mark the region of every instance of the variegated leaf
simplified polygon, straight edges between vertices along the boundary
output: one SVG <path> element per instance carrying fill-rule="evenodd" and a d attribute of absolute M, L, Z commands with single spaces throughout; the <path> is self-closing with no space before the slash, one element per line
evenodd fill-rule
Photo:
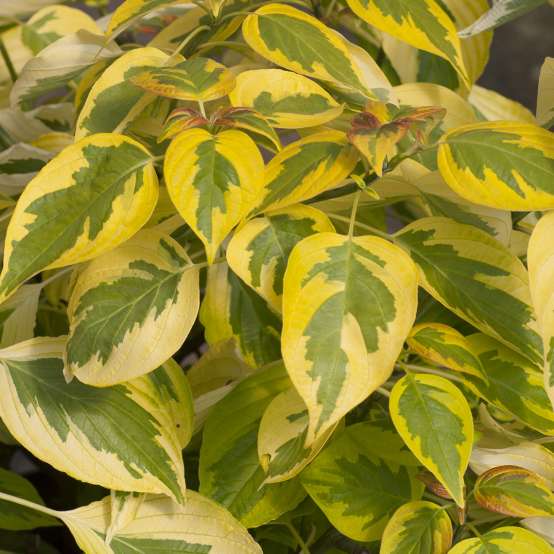
<path fill-rule="evenodd" d="M 435 363 L 463 373 L 467 373 L 481 379 L 485 376 L 478 356 L 472 352 L 469 344 L 463 335 L 453 328 L 439 323 L 423 323 L 414 326 L 407 341 L 410 348 L 423 357 Z"/>
<path fill-rule="evenodd" d="M 88 554 L 146 554 L 159 553 L 261 554 L 262 550 L 243 527 L 225 509 L 194 491 L 187 491 L 186 503 L 179 504 L 169 498 L 159 495 L 124 495 L 121 499 L 122 505 L 120 509 L 128 512 L 123 521 L 111 532 L 108 524 L 113 508 L 110 496 L 74 510 L 58 513 L 70 530 L 80 548 Z M 129 504 L 133 505 L 127 510 Z"/>
<path fill-rule="evenodd" d="M 282 149 L 280 138 L 265 116 L 253 109 L 247 108 L 234 108 L 223 108 L 214 114 L 214 124 L 229 128 L 233 128 L 242 130 L 253 137 L 255 141 L 261 144 L 267 149 L 274 152 L 278 152 Z"/>
<path fill-rule="evenodd" d="M 458 543 L 450 550 L 448 554 L 487 554 L 491 552 L 495 554 L 514 554 L 517 552 L 528 554 L 552 554 L 553 550 L 549 544 L 537 535 L 529 531 L 516 527 L 508 526 L 506 527 L 499 527 L 493 530 L 483 534 L 478 537 L 464 540 Z"/>
<path fill-rule="evenodd" d="M 225 41 L 239 29 L 244 17 L 238 13 L 236 17 L 220 18 L 218 22 L 214 22 L 212 15 L 206 11 L 205 6 L 193 6 L 189 5 L 180 16 L 154 36 L 148 45 L 169 52 L 174 52 L 178 50 L 185 56 L 190 57 L 193 53 L 202 55 L 211 49 L 207 47 L 203 48 L 204 43 L 213 42 Z M 230 15 L 238 10 L 244 9 L 246 0 L 228 0 L 221 11 L 221 16 Z M 194 31 L 198 31 L 186 45 L 182 46 L 183 39 Z M 198 32 L 199 27 L 207 27 L 203 30 Z"/>
<path fill-rule="evenodd" d="M 75 376 L 84 383 L 96 386 L 108 386 L 127 381 L 156 369 L 180 348 L 196 319 L 199 305 L 199 272 L 180 245 L 168 235 L 150 229 L 142 231 L 117 249 L 94 260 L 80 273 L 72 293 L 68 310 L 70 332 L 66 350 L 66 373 Z"/>
<path fill-rule="evenodd" d="M 194 400 L 194 433 L 202 429 L 207 418 L 213 407 L 233 389 L 238 382 L 254 372 L 254 368 L 245 363 L 233 339 L 211 345 L 209 349 L 187 372 L 187 378 L 190 384 Z"/>
<path fill-rule="evenodd" d="M 402 0 L 392 3 L 386 0 L 347 0 L 348 6 L 360 17 L 377 28 L 417 48 L 437 55 L 449 61 L 465 81 L 469 81 L 463 58 L 460 41 L 457 34 L 455 25 L 439 2 L 435 0 Z"/>
<path fill-rule="evenodd" d="M 330 130 L 316 133 L 291 143 L 269 161 L 265 171 L 265 182 L 254 211 L 256 213 L 283 208 L 301 202 L 337 186 L 348 177 L 358 162 L 359 156 L 355 148 L 348 144 L 346 134 L 340 131 Z"/>
<path fill-rule="evenodd" d="M 307 406 L 309 414 L 308 445 L 334 425 L 350 410 L 364 400 L 389 377 L 405 339 L 414 322 L 417 303 L 417 279 L 414 264 L 399 248 L 380 238 L 368 236 L 351 237 L 330 233 L 319 233 L 303 240 L 295 246 L 290 256 L 284 279 L 282 353 L 290 377 Z"/>
<path fill-rule="evenodd" d="M 540 125 L 542 125 L 546 128 L 554 127 L 554 58 L 546 58 L 541 70 L 539 82 L 539 87 L 537 105 L 537 119 Z"/>
<path fill-rule="evenodd" d="M 437 84 L 460 93 L 465 97 L 468 91 L 467 86 L 453 67 L 447 60 L 429 52 L 411 46 L 385 32 L 382 36 L 382 45 L 386 54 L 403 83 L 425 82 Z M 482 74 L 489 59 L 489 52 L 492 39 L 492 32 L 485 32 L 479 35 L 461 41 L 461 49 L 464 62 L 469 78 L 469 84 L 475 83 Z M 457 30 L 466 27 L 478 18 L 489 9 L 489 0 L 441 0 L 442 5 L 455 24 Z"/>
<path fill-rule="evenodd" d="M 7 300 L 0 305 L 0 349 L 32 338 L 34 335 L 40 293 L 42 289 L 42 284 L 34 284 L 24 285 L 19 289 Z"/>
<path fill-rule="evenodd" d="M 122 52 L 114 42 L 106 42 L 105 37 L 85 30 L 81 30 L 61 38 L 52 43 L 25 64 L 19 76 L 10 93 L 10 101 L 12 106 L 25 110 L 31 110 L 38 99 L 78 78 L 89 67 L 102 60 L 109 60 L 119 56 Z"/>
<path fill-rule="evenodd" d="M 517 552 L 524 552 L 527 554 L 552 554 L 552 547 L 545 541 L 538 536 L 525 529 L 517 527 L 498 527 L 473 539 L 467 539 L 458 543 L 448 554 L 487 554 L 492 551 L 495 554 L 514 554 Z"/>
<path fill-rule="evenodd" d="M 247 363 L 255 367 L 264 365 L 281 357 L 280 337 L 281 331 L 281 321 L 264 300 L 229 269 L 228 264 L 220 263 L 209 268 L 205 295 L 200 310 L 200 321 L 205 329 L 205 338 L 210 345 L 229 340 L 234 340 Z"/>
<path fill-rule="evenodd" d="M 307 408 L 295 389 L 291 387 L 277 395 L 267 407 L 262 417 L 259 428 L 257 446 L 260 463 L 266 475 L 264 483 L 276 483 L 289 480 L 297 475 L 314 459 L 330 437 L 335 428 L 330 429 L 309 446 L 305 446 L 309 421 Z"/>
<path fill-rule="evenodd" d="M 398 151 L 397 145 L 403 140 L 405 144 L 403 148 L 409 150 L 411 146 L 426 143 L 430 134 L 445 116 L 446 112 L 444 108 L 429 106 L 417 108 L 405 108 L 397 109 L 393 106 L 379 103 L 368 103 L 364 112 L 357 114 L 352 120 L 351 127 L 348 133 L 348 138 L 364 156 L 371 167 L 380 178 L 383 174 L 385 160 L 391 160 Z"/>
<path fill-rule="evenodd" d="M 106 33 L 111 39 L 116 36 L 137 20 L 142 17 L 155 10 L 169 6 L 178 2 L 180 0 L 124 0 L 113 13 L 110 19 Z"/>
<path fill-rule="evenodd" d="M 443 137 L 438 153 L 438 166 L 448 185 L 461 196 L 475 203 L 513 211 L 540 210 L 554 208 L 554 187 L 552 179 L 554 172 L 554 134 L 538 126 L 524 123 L 500 121 L 498 122 L 482 122 L 452 130 Z"/>
<path fill-rule="evenodd" d="M 336 102 L 331 95 L 315 82 L 303 76 L 293 72 L 279 69 L 261 69 L 242 72 L 238 75 L 235 89 L 229 95 L 232 105 L 238 107 L 250 107 L 255 109 L 266 117 L 270 123 L 276 127 L 297 129 L 322 125 L 337 118 L 342 112 L 343 107 Z"/>
<path fill-rule="evenodd" d="M 210 412 L 204 429 L 199 468 L 200 492 L 227 508 L 246 527 L 256 527 L 277 518 L 294 507 L 304 498 L 305 494 L 297 479 L 282 483 L 264 484 L 265 473 L 258 459 L 257 440 L 260 421 L 265 410 L 276 395 L 290 387 L 290 381 L 282 364 L 279 362 L 253 374 L 242 381 Z"/>
<path fill-rule="evenodd" d="M 381 554 L 400 554 L 413 553 L 446 554 L 452 544 L 453 536 L 452 523 L 446 510 L 439 505 L 426 501 L 414 501 L 403 505 L 393 514 L 386 527 L 383 534 L 380 550 Z"/>
<path fill-rule="evenodd" d="M 528 426 L 546 435 L 554 436 L 554 413 L 550 402 L 544 388 L 542 374 L 527 359 L 490 337 L 480 334 L 466 336 L 470 349 L 479 357 L 484 374 L 484 379 L 478 379 L 466 373 L 460 375 L 466 385 L 477 395 L 500 408 L 506 410 Z"/>
<path fill-rule="evenodd" d="M 357 58 L 357 47 L 314 17 L 291 6 L 283 4 L 270 4 L 262 7 L 245 19 L 242 28 L 243 36 L 252 49 L 277 65 L 301 74 L 328 82 L 362 94 L 367 98 L 387 100 L 390 94 L 390 84 L 379 66 L 368 56 L 363 59 L 362 65 Z"/>
<path fill-rule="evenodd" d="M 18 143 L 0 153 L 0 192 L 4 194 L 13 195 L 19 194 L 28 183 L 47 162 L 52 158 L 52 154 L 44 149 L 35 147 L 24 143 Z"/>
<path fill-rule="evenodd" d="M 554 229 L 554 212 L 549 212 L 542 217 L 534 229 L 529 244 L 527 254 L 531 294 L 544 346 L 544 376 L 545 388 L 554 407 L 554 290 L 553 286 L 554 272 L 554 247 L 552 240 Z"/>
<path fill-rule="evenodd" d="M 327 216 L 322 212 L 312 207 L 298 204 L 279 210 L 266 212 L 263 216 L 252 219 L 236 231 L 227 248 L 227 259 L 230 267 L 241 279 L 263 297 L 274 310 L 280 313 L 282 306 L 283 279 L 291 249 L 302 239 L 319 232 L 333 232 L 334 228 Z"/>
<path fill-rule="evenodd" d="M 158 196 L 157 178 L 149 152 L 137 142 L 121 135 L 111 134 L 97 134 L 86 138 L 67 148 L 48 163 L 27 186 L 19 199 L 7 230 L 3 269 L 0 278 L 0 297 L 4 299 L 14 292 L 23 282 L 45 268 L 61 267 L 90 259 L 114 248 L 132 236 L 150 217 Z"/>
<path fill-rule="evenodd" d="M 110 132 L 114 131 L 125 132 L 133 121 L 147 105 L 140 104 L 145 95 L 144 90 L 134 85 L 132 79 L 145 71 L 162 66 L 169 60 L 169 56 L 158 49 L 149 47 L 134 49 L 126 53 L 109 66 L 94 84 L 80 113 L 76 125 L 75 136 L 77 140 L 95 133 Z"/>
<path fill-rule="evenodd" d="M 397 382 L 391 392 L 389 408 L 394 425 L 410 449 L 420 461 L 443 485 L 460 507 L 465 506 L 464 475 L 468 465 L 473 441 L 473 420 L 470 408 L 464 396 L 456 386 L 446 379 L 434 375 L 414 374 L 410 373 Z"/>
<path fill-rule="evenodd" d="M 22 42 L 26 46 L 36 55 L 47 46 L 66 35 L 81 30 L 85 30 L 95 34 L 100 34 L 101 30 L 92 18 L 82 10 L 62 5 L 55 5 L 39 9 L 22 27 Z"/>
<path fill-rule="evenodd" d="M 0 530 L 17 531 L 32 529 L 39 527 L 48 527 L 60 525 L 55 518 L 26 507 L 20 506 L 0 499 Z M 44 503 L 34 486 L 25 478 L 14 472 L 0 468 L 0 493 L 8 494 L 38 504 L 43 505 Z"/>
<path fill-rule="evenodd" d="M 254 142 L 244 132 L 233 130 L 223 131 L 215 135 L 204 129 L 189 129 L 173 140 L 167 151 L 164 163 L 164 174 L 170 196 L 178 211 L 204 244 L 209 262 L 213 262 L 219 246 L 228 234 L 255 205 L 262 193 L 264 164 L 260 153 Z"/>
<path fill-rule="evenodd" d="M 347 427 L 338 437 L 333 440 L 301 474 L 302 485 L 336 529 L 346 536 L 359 541 L 374 541 L 380 538 L 389 519 L 397 508 L 410 501 L 420 499 L 424 486 L 417 478 L 417 463 L 396 433 L 378 424 L 364 422 Z"/>
<path fill-rule="evenodd" d="M 458 34 L 462 37 L 466 38 L 500 26 L 514 19 L 519 17 L 545 3 L 547 0 L 495 0 L 493 6 L 477 20 Z"/>
<path fill-rule="evenodd" d="M 515 466 L 505 465 L 489 469 L 480 475 L 475 484 L 474 491 L 475 500 L 483 507 L 490 511 L 513 517 L 554 516 L 554 496 L 547 481 L 539 475 L 527 469 Z"/>
<path fill-rule="evenodd" d="M 547 481 L 549 489 L 554 489 L 554 453 L 543 445 L 532 442 L 523 442 L 504 448 L 485 448 L 478 446 L 474 446 L 470 460 L 470 468 L 478 475 L 496 467 L 509 465 L 524 468 L 539 475 Z"/>
<path fill-rule="evenodd" d="M 553 546 L 554 546 L 554 517 L 532 517 L 521 520 L 520 524 L 527 529 L 538 535 Z"/>
<path fill-rule="evenodd" d="M 439 172 L 432 172 L 412 181 L 414 185 L 418 190 L 426 206 L 426 210 L 429 216 L 447 217 L 462 224 L 472 225 L 491 235 L 504 245 L 508 246 L 514 234 L 511 213 L 507 211 L 493 208 L 469 202 L 449 188 Z"/>
<path fill-rule="evenodd" d="M 225 96 L 235 87 L 235 77 L 233 73 L 220 63 L 210 59 L 197 56 L 168 67 L 147 69 L 132 75 L 130 79 L 133 84 L 148 92 L 165 97 L 188 101 L 211 101 Z"/>
<path fill-rule="evenodd" d="M 440 128 L 445 131 L 468 124 L 476 122 L 476 117 L 471 105 L 461 96 L 452 90 L 438 84 L 432 83 L 418 82 L 416 83 L 408 83 L 397 86 L 393 89 L 401 105 L 418 107 L 427 106 L 440 106 L 446 109 L 446 113 L 440 124 Z"/>
<path fill-rule="evenodd" d="M 122 385 L 101 389 L 85 385 L 76 380 L 66 385 L 63 374 L 63 356 L 65 337 L 54 338 L 37 338 L 0 350 L 0 384 L 4 392 L 0 404 L 0 416 L 13 436 L 26 448 L 40 459 L 78 479 L 112 489 L 164 493 L 182 502 L 185 488 L 183 463 L 181 452 L 182 444 L 176 428 L 177 421 L 172 421 L 173 409 L 169 407 L 168 397 L 159 390 L 160 385 L 171 387 L 170 369 L 163 366 L 151 374 Z"/>
<path fill-rule="evenodd" d="M 478 85 L 474 85 L 471 90 L 468 99 L 479 117 L 484 120 L 491 121 L 500 121 L 504 120 L 517 121 L 523 123 L 536 124 L 536 120 L 532 112 L 523 105 L 492 90 L 487 89 Z"/>
<path fill-rule="evenodd" d="M 396 234 L 397 241 L 409 251 L 419 270 L 421 286 L 430 294 L 450 310 L 480 330 L 497 338 L 506 344 L 518 350 L 536 364 L 542 363 L 542 346 L 530 298 L 527 272 L 521 261 L 505 247 L 486 233 L 470 225 L 464 225 L 443 217 L 421 218 Z"/>
<path fill-rule="evenodd" d="M 34 12 L 45 6 L 56 3 L 59 0 L 4 0 L 0 7 L 0 16 L 5 17 L 23 16 Z"/>

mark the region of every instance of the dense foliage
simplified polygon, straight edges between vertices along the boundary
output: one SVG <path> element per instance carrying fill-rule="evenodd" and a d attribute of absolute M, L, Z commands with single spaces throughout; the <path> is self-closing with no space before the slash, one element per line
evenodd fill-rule
<path fill-rule="evenodd" d="M 281 2 L 234 0 L 125 0 L 115 7 L 101 0 L 59 6 L 47 0 L 1 0 L 0 221 L 4 256 L 0 292 L 0 552 L 21 553 L 75 552 L 70 535 L 86 554 L 210 553 L 553 554 L 554 534 L 554 133 L 554 58 L 544 61 L 536 113 L 475 83 L 486 67 L 493 29 L 545 2 L 534 0 L 406 0 L 290 0 Z"/>

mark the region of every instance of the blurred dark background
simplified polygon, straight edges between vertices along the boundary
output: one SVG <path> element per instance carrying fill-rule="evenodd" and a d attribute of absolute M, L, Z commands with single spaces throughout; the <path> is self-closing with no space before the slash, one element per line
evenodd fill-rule
<path fill-rule="evenodd" d="M 554 57 L 554 8 L 549 5 L 545 5 L 517 20 L 495 30 L 494 40 L 492 46 L 490 61 L 485 73 L 479 82 L 483 86 L 492 89 L 522 103 L 534 112 L 536 105 L 537 88 L 539 72 L 545 57 Z"/>

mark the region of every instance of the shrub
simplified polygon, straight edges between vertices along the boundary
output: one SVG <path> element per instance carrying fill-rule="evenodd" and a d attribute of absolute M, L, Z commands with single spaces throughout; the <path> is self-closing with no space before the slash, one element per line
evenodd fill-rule
<path fill-rule="evenodd" d="M 385 554 L 552 553 L 554 504 L 554 212 L 554 59 L 546 59 L 541 75 L 537 116 L 513 101 L 475 84 L 487 64 L 492 29 L 543 2 L 498 0 L 490 11 L 485 0 L 291 0 L 287 2 L 127 0 L 103 19 L 107 1 L 89 0 L 87 9 L 40 0 L 6 1 L 0 7 L 5 106 L 0 110 L 0 217 L 5 256 L 0 281 L 0 462 L 0 551 L 53 553 L 67 529 L 85 553 L 381 553 Z M 35 469 L 28 481 L 16 460 L 27 460 Z"/>

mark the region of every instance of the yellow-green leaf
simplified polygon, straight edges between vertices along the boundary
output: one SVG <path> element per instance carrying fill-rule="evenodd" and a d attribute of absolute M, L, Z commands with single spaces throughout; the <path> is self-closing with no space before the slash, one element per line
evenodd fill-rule
<path fill-rule="evenodd" d="M 409 258 L 397 247 L 380 238 L 369 236 L 351 237 L 330 233 L 319 233 L 303 240 L 293 248 L 284 278 L 282 352 L 290 377 L 307 406 L 309 414 L 309 426 L 306 444 L 310 444 L 388 379 L 415 317 L 417 302 L 417 281 L 415 267 Z"/>
<path fill-rule="evenodd" d="M 157 200 L 158 185 L 151 155 L 141 144 L 122 135 L 110 134 L 98 134 L 87 137 L 67 148 L 48 163 L 26 187 L 19 199 L 7 230 L 3 269 L 0 278 L 0 298 L 7 298 L 26 280 L 44 269 L 65 266 L 88 260 L 114 248 L 132 236 L 148 221 Z"/>
<path fill-rule="evenodd" d="M 516 121 L 524 123 L 535 124 L 536 120 L 532 112 L 521 104 L 502 95 L 497 92 L 485 88 L 478 85 L 473 85 L 468 99 L 480 118 L 490 121 L 500 121 L 505 120 Z"/>
<path fill-rule="evenodd" d="M 210 346 L 209 350 L 187 371 L 187 376 L 194 399 L 194 434 L 201 429 L 213 407 L 233 389 L 239 381 L 254 372 L 254 368 L 245 363 L 240 354 L 234 340 L 227 340 Z"/>
<path fill-rule="evenodd" d="M 375 27 L 417 48 L 437 55 L 449 61 L 458 72 L 464 81 L 469 81 L 462 54 L 461 43 L 454 24 L 447 13 L 436 0 L 402 0 L 392 3 L 387 0 L 347 0 L 348 6 L 360 17 Z"/>
<path fill-rule="evenodd" d="M 359 156 L 355 148 L 349 144 L 345 132 L 330 130 L 312 134 L 305 138 L 292 142 L 274 157 L 270 161 L 265 170 L 264 185 L 254 211 L 258 213 L 268 210 L 273 210 L 286 207 L 301 202 L 337 186 L 348 177 L 358 162 Z"/>
<path fill-rule="evenodd" d="M 463 373 L 468 373 L 482 379 L 484 374 L 482 366 L 478 356 L 472 352 L 470 346 L 464 336 L 454 328 L 438 323 L 423 323 L 413 327 L 407 342 L 409 347 L 421 356 L 437 364 L 442 365 Z"/>
<path fill-rule="evenodd" d="M 500 527 L 483 534 L 477 538 L 464 540 L 451 549 L 448 554 L 486 554 L 491 551 L 497 554 L 513 554 L 520 552 L 527 554 L 552 554 L 552 547 L 545 541 L 533 533 L 524 529 L 517 527 Z"/>
<path fill-rule="evenodd" d="M 410 449 L 420 461 L 444 486 L 459 506 L 464 507 L 464 475 L 468 465 L 473 441 L 473 422 L 471 410 L 464 396 L 456 386 L 446 379 L 434 375 L 414 374 L 409 373 L 397 382 L 391 392 L 389 408 L 394 425 Z"/>
<path fill-rule="evenodd" d="M 242 281 L 224 262 L 209 267 L 205 294 L 200 310 L 200 321 L 204 327 L 206 341 L 211 345 L 230 340 L 234 341 L 246 362 L 256 368 L 281 358 L 280 345 L 281 321 L 277 314 L 269 308 L 267 302 Z"/>
<path fill-rule="evenodd" d="M 295 507 L 304 498 L 305 493 L 296 478 L 282 483 L 264 483 L 265 473 L 258 459 L 257 440 L 260 421 L 266 408 L 277 394 L 290 388 L 290 381 L 282 364 L 279 362 L 256 372 L 239 383 L 210 413 L 205 425 L 200 456 L 199 476 L 200 480 L 200 492 L 224 506 L 247 527 L 256 527 L 272 520 Z"/>
<path fill-rule="evenodd" d="M 308 412 L 305 404 L 294 388 L 289 388 L 276 396 L 267 407 L 260 422 L 257 445 L 259 460 L 266 475 L 264 483 L 276 483 L 289 480 L 299 474 L 316 456 L 332 434 L 334 427 L 330 429 L 309 446 L 305 446 L 308 427 Z"/>
<path fill-rule="evenodd" d="M 439 106 L 446 109 L 446 113 L 440 125 L 441 129 L 445 131 L 468 124 L 476 122 L 476 116 L 470 104 L 461 96 L 455 92 L 441 85 L 432 83 L 418 83 L 408 83 L 397 86 L 393 89 L 401 105 L 410 106 Z"/>
<path fill-rule="evenodd" d="M 266 117 L 270 123 L 276 127 L 295 129 L 322 125 L 336 118 L 342 113 L 343 107 L 336 102 L 331 95 L 315 82 L 303 76 L 293 72 L 279 69 L 261 69 L 242 72 L 237 77 L 236 87 L 229 95 L 232 105 L 238 107 L 250 107 L 255 109 Z"/>
<path fill-rule="evenodd" d="M 236 231 L 227 248 L 227 259 L 230 267 L 241 279 L 263 297 L 274 310 L 281 313 L 283 278 L 291 250 L 300 240 L 319 232 L 333 232 L 334 228 L 327 216 L 322 212 L 312 207 L 298 204 L 283 209 L 266 212 L 263 216 L 252 219 Z"/>
<path fill-rule="evenodd" d="M 531 295 L 533 302 L 544 347 L 544 376 L 545 388 L 554 407 L 554 290 L 553 286 L 554 280 L 554 247 L 552 239 L 554 230 L 554 212 L 549 212 L 542 217 L 534 229 L 529 244 L 527 254 L 530 282 Z"/>
<path fill-rule="evenodd" d="M 14 196 L 20 193 L 41 168 L 52 158 L 52 154 L 44 149 L 35 147 L 24 143 L 17 143 L 1 152 L 0 155 L 0 193 Z"/>
<path fill-rule="evenodd" d="M 169 56 L 160 50 L 150 47 L 134 49 L 126 53 L 108 67 L 94 84 L 80 113 L 76 125 L 75 136 L 77 140 L 94 133 L 111 132 L 117 129 L 121 132 L 125 132 L 135 117 L 139 116 L 142 110 L 146 107 L 144 90 L 133 84 L 132 78 L 148 70 L 162 66 L 169 61 Z"/>
<path fill-rule="evenodd" d="M 438 162 L 439 168 L 448 185 L 461 196 L 475 203 L 513 211 L 540 210 L 554 208 L 554 186 L 552 178 L 554 171 L 554 134 L 538 126 L 524 123 L 501 121 L 499 122 L 484 122 L 455 129 L 446 134 L 439 147 Z"/>
<path fill-rule="evenodd" d="M 539 87 L 537 105 L 537 121 L 546 128 L 554 127 L 554 58 L 546 58 L 541 70 L 539 82 Z"/>
<path fill-rule="evenodd" d="M 70 331 L 66 349 L 66 374 L 75 376 L 84 383 L 96 386 L 108 386 L 127 381 L 156 369 L 180 348 L 196 319 L 199 305 L 199 290 L 198 271 L 180 245 L 168 235 L 148 228 L 113 251 L 95 259 L 80 273 L 73 289 L 68 309 Z"/>
<path fill-rule="evenodd" d="M 417 552 L 433 554 L 446 554 L 451 546 L 453 538 L 452 524 L 447 511 L 438 505 L 427 501 L 414 501 L 403 505 L 393 514 L 384 531 L 380 549 L 381 554 L 405 554 L 409 552 Z"/>
<path fill-rule="evenodd" d="M 235 77 L 233 73 L 220 63 L 210 59 L 197 56 L 169 67 L 151 68 L 133 75 L 130 79 L 132 83 L 148 92 L 165 97 L 188 101 L 211 101 L 225 96 L 235 87 Z"/>
<path fill-rule="evenodd" d="M 470 460 L 470 468 L 478 475 L 495 467 L 509 465 L 524 468 L 541 476 L 546 480 L 550 489 L 554 489 L 554 453 L 545 446 L 532 442 L 523 442 L 504 448 L 486 448 L 478 446 L 474 446 Z"/>
<path fill-rule="evenodd" d="M 554 516 L 554 496 L 547 481 L 539 475 L 527 469 L 515 466 L 503 466 L 492 468 L 480 475 L 475 484 L 474 491 L 475 500 L 483 507 L 490 511 L 513 517 Z"/>
<path fill-rule="evenodd" d="M 34 336 L 34 332 L 39 300 L 39 296 L 43 286 L 37 283 L 22 286 L 9 299 L 0 305 L 0 347 L 6 347 L 31 338 Z"/>
<path fill-rule="evenodd" d="M 487 554 L 490 552 L 497 554 L 514 554 L 519 552 L 527 554 L 552 554 L 553 550 L 551 546 L 541 538 L 533 533 L 522 528 L 507 526 L 509 527 L 500 527 L 481 535 L 480 537 L 464 540 L 458 543 L 450 550 L 448 554 Z"/>
<path fill-rule="evenodd" d="M 163 8 L 179 2 L 181 0 L 125 0 L 114 10 L 107 27 L 106 34 L 111 38 L 116 36 L 138 19 L 157 9 Z"/>
<path fill-rule="evenodd" d="M 254 142 L 245 133 L 235 130 L 223 131 L 215 135 L 204 129 L 190 129 L 182 133 L 173 140 L 167 151 L 164 163 L 164 174 L 170 196 L 180 214 L 205 245 L 208 261 L 212 262 L 221 243 L 229 233 L 250 211 L 262 195 L 264 163 L 260 153 Z"/>
<path fill-rule="evenodd" d="M 331 442 L 301 474 L 302 484 L 311 497 L 324 513 L 334 527 L 343 534 L 357 541 L 370 541 L 379 540 L 389 519 L 396 509 L 406 503 L 420 498 L 424 487 L 416 477 L 418 470 L 416 461 L 408 451 L 399 436 L 387 424 L 364 422 L 347 427 L 340 435 Z"/>
<path fill-rule="evenodd" d="M 364 57 L 363 64 L 359 65 L 356 56 L 356 48 L 339 34 L 312 16 L 291 6 L 280 4 L 270 4 L 260 8 L 245 19 L 242 28 L 243 35 L 246 41 L 254 51 L 278 65 L 285 68 L 304 75 L 329 82 L 352 91 L 360 92 L 368 98 L 387 100 L 390 94 L 390 84 L 380 68 L 369 56 Z"/>
<path fill-rule="evenodd" d="M 197 493 L 189 490 L 187 494 L 186 502 L 179 504 L 163 495 L 118 495 L 124 517 L 114 528 L 110 526 L 110 516 L 113 516 L 113 502 L 110 496 L 83 507 L 59 513 L 61 518 L 70 530 L 81 549 L 88 554 L 122 554 L 128 552 L 143 554 L 179 552 L 185 553 L 189 552 L 217 554 L 261 554 L 262 550 L 243 527 L 221 506 Z"/>
<path fill-rule="evenodd" d="M 521 261 L 505 247 L 485 232 L 471 225 L 464 225 L 443 217 L 421 218 L 396 234 L 397 241 L 409 251 L 419 269 L 420 283 L 425 290 L 450 310 L 477 328 L 519 351 L 536 364 L 542 363 L 542 346 L 529 293 L 527 272 Z"/>
<path fill-rule="evenodd" d="M 0 403 L 0 416 L 12 435 L 29 451 L 58 470 L 84 481 L 119 490 L 164 493 L 182 502 L 185 488 L 182 455 L 182 438 L 177 432 L 176 424 L 183 420 L 173 421 L 174 408 L 170 406 L 165 389 L 174 396 L 173 387 L 179 383 L 170 376 L 176 368 L 162 366 L 150 375 L 114 387 L 102 388 L 91 387 L 74 380 L 67 385 L 63 375 L 63 356 L 65 337 L 53 338 L 37 338 L 0 350 L 0 385 L 4 391 Z"/>
<path fill-rule="evenodd" d="M 65 86 L 72 81 L 80 77 L 83 72 L 98 61 L 113 59 L 123 53 L 115 42 L 107 42 L 104 36 L 91 33 L 85 30 L 81 30 L 63 37 L 50 44 L 27 62 L 20 73 L 16 82 L 10 92 L 10 102 L 12 106 L 25 110 L 31 110 L 38 100 L 44 98 L 45 94 Z"/>
<path fill-rule="evenodd" d="M 82 9 L 77 9 L 62 5 L 55 5 L 43 8 L 34 13 L 32 17 L 22 25 L 22 42 L 36 55 L 44 48 L 53 42 L 64 36 L 82 29 L 99 35 L 101 32 L 95 21 L 86 13 Z"/>
<path fill-rule="evenodd" d="M 280 151 L 282 147 L 279 136 L 264 115 L 251 108 L 235 108 L 231 107 L 220 110 L 214 115 L 214 124 L 229 128 L 233 128 L 242 130 L 253 137 L 255 141 L 261 144 L 267 149 L 274 152 Z"/>
<path fill-rule="evenodd" d="M 535 533 L 541 537 L 551 545 L 554 546 L 554 517 L 532 517 L 521 520 L 520 524 L 527 529 Z M 551 554 L 552 550 L 548 553 Z"/>
<path fill-rule="evenodd" d="M 509 412 L 528 426 L 546 435 L 554 436 L 554 414 L 551 404 L 544 388 L 542 373 L 525 358 L 491 337 L 481 334 L 477 334 L 466 337 L 469 347 L 480 359 L 484 374 L 484 378 L 478 379 L 467 373 L 458 374 L 467 386 L 477 395 L 498 407 Z"/>

